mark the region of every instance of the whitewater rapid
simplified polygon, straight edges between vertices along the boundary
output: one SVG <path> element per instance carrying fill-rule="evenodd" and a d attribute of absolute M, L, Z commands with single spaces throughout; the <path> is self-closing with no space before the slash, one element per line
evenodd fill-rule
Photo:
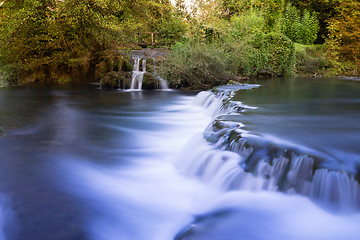
<path fill-rule="evenodd" d="M 217 240 L 246 239 L 259 240 L 282 239 L 335 240 L 339 239 L 356 240 L 360 233 L 360 214 L 355 211 L 346 214 L 330 212 L 307 196 L 295 191 L 277 192 L 276 185 L 264 189 L 264 179 L 245 172 L 238 166 L 244 157 L 222 147 L 220 143 L 210 143 L 204 137 L 204 132 L 217 115 L 228 113 L 227 109 L 216 107 L 214 101 L 208 100 L 205 107 L 193 103 L 199 101 L 193 96 L 183 96 L 161 106 L 153 112 L 138 112 L 133 116 L 126 116 L 125 112 L 109 111 L 105 116 L 118 119 L 103 127 L 114 134 L 123 135 L 135 143 L 112 153 L 119 161 L 106 166 L 65 154 L 57 156 L 58 160 L 54 171 L 58 172 L 57 183 L 64 191 L 77 196 L 79 202 L 89 209 L 84 225 L 88 238 L 95 240 L 129 239 L 142 240 L 163 240 L 175 239 Z M 223 187 L 225 175 L 229 173 L 242 172 L 245 187 L 235 188 Z M 250 107 L 237 102 L 232 108 L 245 109 Z M 134 112 L 139 110 L 134 106 Z M 200 93 L 201 96 L 209 93 Z"/>

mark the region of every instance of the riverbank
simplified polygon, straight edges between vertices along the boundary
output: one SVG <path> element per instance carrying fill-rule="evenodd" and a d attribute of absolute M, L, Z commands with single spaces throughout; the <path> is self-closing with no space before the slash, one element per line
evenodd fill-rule
<path fill-rule="evenodd" d="M 190 42 L 177 44 L 167 59 L 161 63 L 159 67 L 162 74 L 169 82 L 170 87 L 197 90 L 210 89 L 215 86 L 228 83 L 229 81 L 245 82 L 262 78 L 286 77 L 290 76 L 307 77 L 325 77 L 348 76 L 353 77 L 360 76 L 357 71 L 346 71 L 342 68 L 328 56 L 328 50 L 326 45 L 309 45 L 295 44 L 280 35 L 265 35 L 263 40 L 258 40 L 259 44 L 267 47 L 262 49 L 256 48 L 256 44 L 239 42 L 228 45 L 194 43 Z"/>
<path fill-rule="evenodd" d="M 172 49 L 163 48 L 145 49 L 134 48 L 115 51 L 104 51 L 98 54 L 98 63 L 93 66 L 93 77 L 80 81 L 73 77 L 83 75 L 80 73 L 73 73 L 74 76 L 66 75 L 59 76 L 58 80 L 50 81 L 36 79 L 37 73 L 30 74 L 32 79 L 28 76 L 26 81 L 19 81 L 26 85 L 39 84 L 46 84 L 65 85 L 82 83 L 97 82 L 104 88 L 121 88 L 125 89 L 130 88 L 130 84 L 134 64 L 136 57 L 140 59 L 140 66 L 143 59 L 148 59 L 147 68 L 147 74 L 144 75 L 144 89 L 148 89 L 155 88 L 157 79 L 151 74 L 155 72 L 168 81 L 171 88 L 180 88 L 190 90 L 204 90 L 233 81 L 238 82 L 247 82 L 253 79 L 277 77 L 276 71 L 266 64 L 267 58 L 254 60 L 249 56 L 241 60 L 235 55 L 230 59 L 238 59 L 238 68 L 242 71 L 235 73 L 232 69 L 235 63 L 228 60 L 229 55 L 224 55 L 224 49 L 218 48 L 218 46 L 195 45 L 187 45 L 183 43 L 177 45 Z M 360 75 L 352 75 L 353 71 L 342 71 L 327 55 L 327 49 L 326 45 L 310 45 L 294 44 L 293 53 L 290 53 L 292 59 L 285 68 L 290 68 L 287 70 L 281 70 L 278 74 L 286 76 L 313 77 L 333 77 L 338 76 L 355 77 L 359 77 Z M 0 79 L 0 87 L 8 87 L 10 84 Z M 277 60 L 279 57 L 273 56 L 275 62 L 267 64 L 275 65 L 275 63 L 282 64 Z"/>

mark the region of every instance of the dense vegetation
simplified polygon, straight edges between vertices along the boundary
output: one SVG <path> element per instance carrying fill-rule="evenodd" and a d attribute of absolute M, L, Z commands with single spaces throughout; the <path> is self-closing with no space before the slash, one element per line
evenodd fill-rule
<path fill-rule="evenodd" d="M 315 75 L 359 75 L 359 17 L 359 1 L 323 0 L 308 0 L 304 1 L 288 0 L 248 0 L 244 1 L 230 0 L 198 0 L 189 14 L 185 15 L 189 25 L 186 40 L 180 44 L 176 44 L 165 68 L 167 76 L 172 82 L 174 86 L 191 86 L 195 88 L 206 88 L 232 78 L 258 76 L 287 76 L 295 74 Z M 177 6 L 181 6 L 185 1 L 177 0 Z M 178 11 L 184 11 L 184 8 L 178 7 Z"/>
<path fill-rule="evenodd" d="M 169 1 L 157 0 L 68 0 L 63 1 L 57 0 L 8 0 L 1 3 L 0 10 L 0 77 L 10 83 L 24 83 L 37 81 L 44 82 L 66 82 L 88 80 L 94 76 L 95 65 L 101 62 L 102 58 L 107 58 L 111 51 L 129 47 L 133 41 L 134 31 L 151 31 L 171 33 L 175 35 L 181 35 L 185 25 L 173 14 L 173 8 Z"/>
<path fill-rule="evenodd" d="M 186 7 L 184 0 L 174 0 L 175 7 L 167 0 L 10 0 L 0 1 L 0 83 L 17 84 L 38 82 L 65 83 L 76 81 L 87 81 L 95 79 L 101 69 L 120 71 L 128 70 L 124 54 L 119 54 L 121 50 L 133 49 L 135 45 L 134 33 L 152 31 L 167 35 L 166 45 L 171 46 L 172 52 L 166 61 L 162 63 L 158 72 L 169 79 L 172 86 L 177 87 L 206 88 L 233 79 L 256 76 L 286 76 L 296 74 L 319 75 L 327 74 L 338 75 L 360 75 L 360 5 L 359 0 L 195 0 L 190 9 Z"/>

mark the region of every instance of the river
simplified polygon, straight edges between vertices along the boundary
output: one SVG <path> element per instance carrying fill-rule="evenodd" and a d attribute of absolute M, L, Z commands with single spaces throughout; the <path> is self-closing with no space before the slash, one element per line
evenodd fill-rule
<path fill-rule="evenodd" d="M 99 90 L 94 86 L 72 87 L 21 87 L 0 89 L 0 162 L 0 240 L 33 240 L 46 239 L 59 240 L 171 240 L 232 240 L 309 239 L 313 240 L 358 239 L 360 232 L 359 196 L 360 136 L 360 83 L 353 80 L 290 78 L 261 81 L 256 85 L 229 86 L 220 88 L 218 93 L 206 92 L 198 94 L 181 91 L 137 91 Z M 289 163 L 285 169 L 280 168 L 281 176 L 274 169 L 284 162 Z M 332 179 L 340 179 L 340 184 Z"/>

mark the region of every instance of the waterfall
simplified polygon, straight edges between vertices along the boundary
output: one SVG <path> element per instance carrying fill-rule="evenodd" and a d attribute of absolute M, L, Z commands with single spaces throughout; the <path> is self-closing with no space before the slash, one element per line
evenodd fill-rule
<path fill-rule="evenodd" d="M 144 76 L 144 75 L 146 72 L 146 59 L 143 59 L 142 62 L 142 67 L 140 72 L 140 64 L 141 58 L 136 58 L 134 61 L 133 73 L 132 76 L 130 90 L 141 90 L 142 88 L 142 84 Z M 166 80 L 162 78 L 155 73 L 152 75 L 154 76 L 158 79 L 159 83 L 159 89 L 164 90 L 169 90 L 168 84 Z"/>
<path fill-rule="evenodd" d="M 146 59 L 143 59 L 142 64 L 142 71 L 140 71 L 140 58 L 136 58 L 134 63 L 133 72 L 132 76 L 130 89 L 133 90 L 141 90 L 142 88 L 142 84 L 144 75 L 146 72 Z"/>
<path fill-rule="evenodd" d="M 175 164 L 179 171 L 185 175 L 192 176 L 217 187 L 222 191 L 239 190 L 262 191 L 279 191 L 289 194 L 299 194 L 310 198 L 326 209 L 343 212 L 360 211 L 360 185 L 353 175 L 332 169 L 328 169 L 321 163 L 326 162 L 326 157 L 314 156 L 303 148 L 285 144 L 245 130 L 241 123 L 222 120 L 224 115 L 239 114 L 247 110 L 256 108 L 232 100 L 234 90 L 221 89 L 215 92 L 209 91 L 199 93 L 195 100 L 195 104 L 203 106 L 214 121 L 207 128 L 202 136 L 196 136 L 183 150 L 184 154 L 177 159 Z M 240 89 L 248 89 L 246 86 Z"/>
<path fill-rule="evenodd" d="M 169 89 L 168 85 L 167 80 L 164 79 L 158 76 L 157 77 L 158 81 L 159 79 L 159 89 L 164 90 L 169 90 Z"/>
<path fill-rule="evenodd" d="M 349 212 L 353 210 L 355 206 L 359 206 L 360 192 L 359 184 L 354 178 L 354 176 L 348 176 L 347 174 L 340 172 L 330 171 L 326 169 L 317 169 L 313 177 L 313 183 L 311 195 L 315 200 L 320 202 L 324 204 L 331 209 L 335 209 L 339 207 L 344 210 Z"/>
<path fill-rule="evenodd" d="M 146 70 L 146 59 L 143 59 L 142 62 L 142 72 L 144 72 L 145 74 Z"/>

